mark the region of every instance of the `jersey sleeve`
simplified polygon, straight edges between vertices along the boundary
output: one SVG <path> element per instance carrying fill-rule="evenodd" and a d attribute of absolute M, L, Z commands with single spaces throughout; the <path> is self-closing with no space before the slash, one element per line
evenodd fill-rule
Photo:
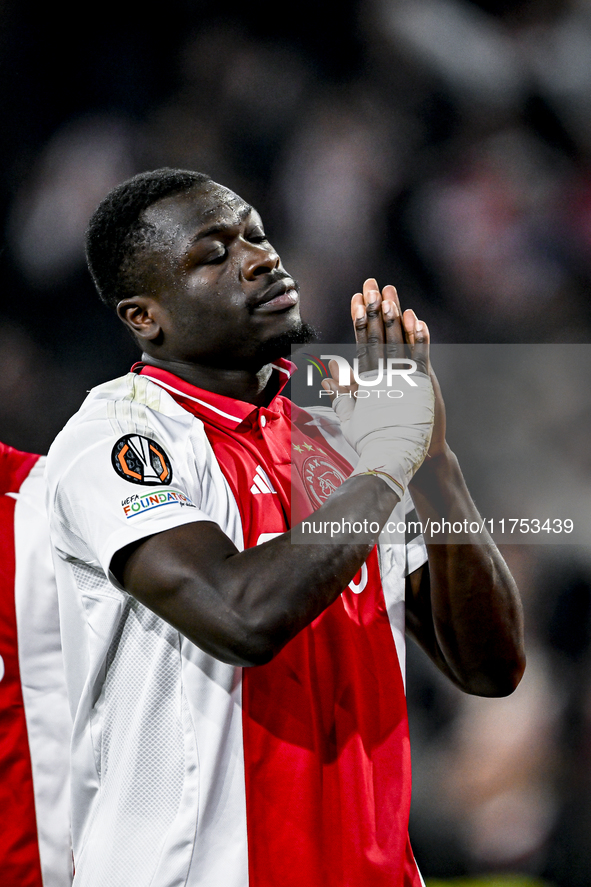
<path fill-rule="evenodd" d="M 15 566 L 14 591 L 18 646 L 19 669 L 32 773 L 38 846 L 44 886 L 65 887 L 72 883 L 72 865 L 70 831 L 69 776 L 69 757 L 72 722 L 67 699 L 60 633 L 57 590 L 50 549 L 45 499 L 44 469 L 45 459 L 42 455 L 34 465 L 15 496 L 14 523 Z"/>
<path fill-rule="evenodd" d="M 204 434 L 194 434 L 194 420 L 187 414 L 172 417 L 145 410 L 142 423 L 121 421 L 120 416 L 79 421 L 61 433 L 48 455 L 47 480 L 53 545 L 61 559 L 78 560 L 104 572 L 114 585 L 118 584 L 109 570 L 114 553 L 131 543 L 186 523 L 205 520 L 223 523 L 223 504 L 218 496 L 211 493 L 220 488 L 219 468 Z"/>

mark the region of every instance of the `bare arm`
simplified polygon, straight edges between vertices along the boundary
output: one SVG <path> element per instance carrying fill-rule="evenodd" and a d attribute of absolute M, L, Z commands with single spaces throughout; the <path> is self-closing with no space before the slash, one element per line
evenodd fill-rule
<path fill-rule="evenodd" d="M 496 545 L 480 538 L 455 544 L 427 544 L 429 562 L 409 578 L 406 598 L 408 631 L 441 669 L 464 691 L 483 696 L 502 696 L 511 693 L 520 681 L 525 665 L 522 609 L 516 585 Z M 418 515 L 425 526 L 427 518 L 438 520 L 444 517 L 452 522 L 480 522 L 480 517 L 467 488 L 456 458 L 448 447 L 445 452 L 430 459 L 419 481 L 410 487 Z"/>
<path fill-rule="evenodd" d="M 515 583 L 497 547 L 482 536 L 463 539 L 462 544 L 431 544 L 427 537 L 428 564 L 416 571 L 407 582 L 407 629 L 442 671 L 466 692 L 486 696 L 508 695 L 517 687 L 525 666 L 522 607 Z M 411 481 L 410 489 L 419 517 L 425 526 L 427 520 L 481 521 L 467 488 L 457 460 L 445 441 L 445 407 L 437 381 L 432 372 L 435 395 L 435 422 L 428 456 Z M 369 369 L 372 345 L 385 343 L 387 349 L 395 349 L 418 338 L 428 343 L 428 330 L 409 309 L 402 316 L 395 287 L 385 287 L 381 295 L 375 281 L 367 281 L 363 292 L 353 296 L 352 311 L 357 340 L 361 347 L 367 346 L 367 365 Z"/>
<path fill-rule="evenodd" d="M 112 570 L 125 589 L 204 650 L 222 661 L 241 666 L 256 665 L 269 661 L 293 637 L 334 601 L 352 579 L 368 556 L 376 540 L 376 536 L 360 541 L 359 533 L 349 538 L 349 544 L 304 545 L 292 543 L 290 531 L 257 547 L 240 552 L 216 523 L 194 522 L 157 534 L 119 552 L 112 561 Z M 398 501 L 396 494 L 378 477 L 363 476 L 348 479 L 315 514 L 315 520 L 355 521 L 370 517 L 382 527 Z"/>

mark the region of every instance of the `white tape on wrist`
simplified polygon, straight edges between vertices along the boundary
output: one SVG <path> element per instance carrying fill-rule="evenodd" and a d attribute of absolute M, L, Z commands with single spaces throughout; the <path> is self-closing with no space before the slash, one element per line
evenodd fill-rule
<path fill-rule="evenodd" d="M 344 436 L 361 457 L 353 473 L 354 476 L 371 473 L 381 477 L 399 494 L 404 493 L 410 480 L 426 456 L 431 437 L 434 415 L 434 393 L 430 378 L 421 372 L 412 375 L 415 385 L 397 393 L 401 396 L 394 399 L 388 396 L 387 389 L 360 388 L 356 396 L 340 396 L 335 399 L 333 406 L 340 420 Z"/>

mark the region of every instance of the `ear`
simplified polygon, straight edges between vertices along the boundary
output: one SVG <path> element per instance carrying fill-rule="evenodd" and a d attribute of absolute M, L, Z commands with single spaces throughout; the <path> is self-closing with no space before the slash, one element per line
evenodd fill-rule
<path fill-rule="evenodd" d="M 159 337 L 162 329 L 159 319 L 159 306 L 155 300 L 147 296 L 138 296 L 121 300 L 117 306 L 117 314 L 124 323 L 138 339 L 145 341 L 153 341 Z"/>

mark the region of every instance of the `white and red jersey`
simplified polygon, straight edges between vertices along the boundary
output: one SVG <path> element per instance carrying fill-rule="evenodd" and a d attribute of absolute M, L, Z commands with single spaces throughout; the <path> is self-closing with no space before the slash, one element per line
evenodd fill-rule
<path fill-rule="evenodd" d="M 44 458 L 19 451 L 0 443 L 0 882 L 8 887 L 63 887 L 72 883 L 72 859 L 69 822 L 69 746 L 71 726 L 61 654 L 56 585 L 53 570 L 45 505 Z"/>
<path fill-rule="evenodd" d="M 53 445 L 48 458 L 49 500 L 66 665 L 73 715 L 73 830 L 77 885 L 159 887 L 296 887 L 417 887 L 422 884 L 409 846 L 410 758 L 403 678 L 405 573 L 426 560 L 421 542 L 375 550 L 341 597 L 265 666 L 242 669 L 214 660 L 119 587 L 109 571 L 112 555 L 129 543 L 188 521 L 215 520 L 240 550 L 264 542 L 310 514 L 351 471 L 345 448 L 338 449 L 338 422 L 301 411 L 280 395 L 264 408 L 194 388 L 171 374 L 147 367 L 93 390 Z M 287 378 L 290 364 L 281 360 L 275 368 Z M 405 520 L 403 504 L 396 519 Z"/>

